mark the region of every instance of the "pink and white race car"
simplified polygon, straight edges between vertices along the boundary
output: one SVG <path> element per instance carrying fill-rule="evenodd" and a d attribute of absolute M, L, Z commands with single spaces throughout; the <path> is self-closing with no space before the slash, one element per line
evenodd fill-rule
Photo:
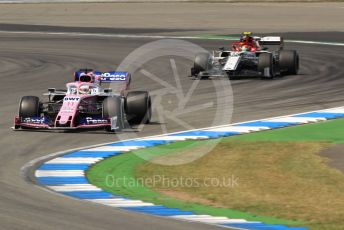
<path fill-rule="evenodd" d="M 66 90 L 58 90 L 54 88 L 49 88 L 47 93 L 43 95 L 48 96 L 48 100 L 44 102 L 35 96 L 25 96 L 21 98 L 19 106 L 19 115 L 14 117 L 14 129 L 71 129 L 92 128 L 105 129 L 108 131 L 119 131 L 132 125 L 143 123 L 149 123 L 151 118 L 151 99 L 148 91 L 129 91 L 131 76 L 128 72 L 100 72 L 87 69 L 82 69 L 74 73 L 75 82 L 66 83 Z M 100 86 L 105 83 L 109 83 L 109 88 L 104 88 Z"/>

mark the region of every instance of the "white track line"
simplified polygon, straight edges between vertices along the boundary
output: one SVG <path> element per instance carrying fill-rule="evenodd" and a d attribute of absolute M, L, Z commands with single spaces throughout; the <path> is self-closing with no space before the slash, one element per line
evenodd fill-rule
<path fill-rule="evenodd" d="M 336 109 L 331 109 L 322 111 L 320 112 L 333 113 L 343 113 L 344 115 L 344 108 L 334 108 Z"/>
<path fill-rule="evenodd" d="M 99 152 L 106 151 L 112 151 L 116 152 L 117 151 L 121 152 L 125 152 L 138 149 L 140 148 L 144 148 L 146 146 L 103 146 L 99 147 L 93 148 L 83 150 L 81 150 L 85 152 L 90 151 L 95 151 Z"/>
<path fill-rule="evenodd" d="M 101 191 L 103 190 L 91 184 L 66 184 L 62 185 L 54 186 L 49 186 L 47 187 L 58 192 L 64 192 L 81 191 Z"/>
<path fill-rule="evenodd" d="M 321 121 L 327 120 L 324 118 L 320 118 L 304 117 L 287 117 L 283 118 L 279 118 L 266 120 L 268 122 L 286 122 L 305 123 Z"/>
<path fill-rule="evenodd" d="M 142 200 L 132 200 L 120 198 L 115 198 L 111 199 L 87 199 L 90 201 L 98 203 L 109 206 L 118 207 L 131 207 L 148 206 L 155 206 L 155 204 L 141 201 Z"/>
<path fill-rule="evenodd" d="M 271 129 L 268 127 L 262 127 L 244 126 L 227 126 L 229 127 L 224 127 L 212 129 L 203 130 L 206 131 L 223 132 L 233 132 L 244 133 L 248 133 L 254 131 L 259 131 Z"/>
<path fill-rule="evenodd" d="M 77 164 L 75 163 L 81 164 L 83 163 L 88 164 L 92 164 L 104 159 L 105 158 L 99 157 L 93 157 L 95 158 L 89 157 L 74 157 L 66 158 L 60 157 L 51 160 L 45 163 L 54 164 Z"/>
<path fill-rule="evenodd" d="M 196 221 L 210 223 L 216 224 L 235 223 L 247 223 L 248 221 L 244 219 L 230 219 L 226 217 L 217 217 L 206 215 L 179 215 L 171 217 L 178 219 L 182 219 Z"/>
<path fill-rule="evenodd" d="M 35 175 L 37 177 L 73 177 L 84 176 L 84 170 L 36 170 Z"/>
<path fill-rule="evenodd" d="M 203 139 L 207 139 L 210 137 L 206 136 L 173 136 L 169 135 L 167 136 L 159 136 L 146 138 L 142 138 L 143 141 L 148 140 L 155 140 L 172 141 L 177 141 L 192 140 Z"/>
<path fill-rule="evenodd" d="M 115 34 L 93 33 L 71 32 L 55 32 L 33 31 L 10 31 L 0 30 L 0 33 L 17 34 L 35 34 L 46 35 L 50 35 L 79 36 L 86 36 L 101 37 L 124 38 L 137 38 L 148 39 L 146 38 L 153 39 L 185 39 L 208 40 L 223 40 L 234 41 L 239 39 L 220 37 L 213 36 L 215 37 L 192 36 L 174 36 L 152 35 L 144 35 L 122 34 Z M 297 40 L 285 40 L 285 42 L 289 43 L 312 44 L 319 45 L 340 46 L 344 46 L 344 43 L 336 42 L 309 41 Z"/>

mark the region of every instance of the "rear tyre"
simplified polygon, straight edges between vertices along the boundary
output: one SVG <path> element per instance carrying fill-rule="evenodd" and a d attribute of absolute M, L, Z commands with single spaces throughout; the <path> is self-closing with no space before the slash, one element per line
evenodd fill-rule
<path fill-rule="evenodd" d="M 41 113 L 41 108 L 39 98 L 35 96 L 25 96 L 21 98 L 19 108 L 19 116 L 20 118 L 31 117 L 40 117 Z"/>
<path fill-rule="evenodd" d="M 117 115 L 117 119 L 121 119 L 120 115 L 119 117 L 121 110 L 121 99 L 118 97 L 108 97 L 106 98 L 105 98 L 102 104 L 102 116 L 105 118 L 109 118 L 116 117 Z M 110 126 L 105 129 L 110 132 L 112 131 Z"/>
<path fill-rule="evenodd" d="M 193 76 L 197 76 L 200 72 L 205 71 L 209 69 L 210 69 L 210 54 L 208 53 L 200 53 L 196 55 L 194 62 L 194 66 L 191 71 L 191 73 Z"/>
<path fill-rule="evenodd" d="M 262 78 L 265 79 L 273 79 L 275 76 L 274 65 L 273 58 L 271 53 L 262 53 L 259 55 L 258 64 L 258 71 L 262 73 Z"/>
<path fill-rule="evenodd" d="M 148 92 L 146 91 L 132 91 L 127 93 L 127 95 L 125 99 L 125 109 L 127 116 L 128 121 L 130 125 L 139 124 L 143 123 L 146 124 L 150 123 L 151 118 L 152 114 L 151 107 L 151 99 Z"/>
<path fill-rule="evenodd" d="M 294 50 L 281 50 L 279 54 L 279 67 L 281 71 L 282 74 L 289 75 L 295 75 L 298 73 L 299 65 L 299 58 L 297 52 Z"/>

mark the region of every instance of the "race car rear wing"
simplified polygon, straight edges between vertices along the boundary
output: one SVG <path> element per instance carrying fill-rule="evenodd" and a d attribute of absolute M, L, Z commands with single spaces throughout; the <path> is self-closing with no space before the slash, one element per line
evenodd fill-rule
<path fill-rule="evenodd" d="M 279 36 L 265 36 L 267 37 L 262 37 L 258 40 L 260 45 L 264 46 L 267 45 L 276 45 L 283 46 L 283 38 Z"/>
<path fill-rule="evenodd" d="M 121 83 L 125 82 L 126 83 L 130 83 L 131 77 L 131 75 L 127 72 L 123 72 L 111 71 L 105 72 L 95 71 L 91 69 L 79 69 L 81 70 L 75 72 L 74 75 L 75 81 L 91 82 L 100 83 Z M 88 77 L 87 74 L 90 74 L 91 77 Z"/>
<path fill-rule="evenodd" d="M 117 83 L 124 82 L 130 82 L 131 78 L 130 74 L 127 72 L 121 72 L 112 71 L 108 72 L 95 72 L 95 75 L 100 76 L 100 83 L 112 83 L 119 82 Z"/>

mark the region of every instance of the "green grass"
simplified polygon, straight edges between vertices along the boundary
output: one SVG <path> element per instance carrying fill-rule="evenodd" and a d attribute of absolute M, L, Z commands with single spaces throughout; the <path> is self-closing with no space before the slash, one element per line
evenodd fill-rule
<path fill-rule="evenodd" d="M 116 194 L 120 194 L 129 198 L 138 199 L 156 204 L 159 204 L 174 208 L 179 208 L 183 210 L 193 211 L 200 214 L 207 214 L 217 216 L 224 216 L 232 218 L 243 218 L 247 220 L 258 221 L 274 224 L 285 224 L 296 225 L 301 223 L 298 221 L 292 221 L 269 217 L 265 217 L 226 208 L 217 208 L 191 202 L 186 202 L 175 199 L 154 191 L 138 183 L 133 183 L 136 181 L 135 172 L 136 167 L 147 162 L 133 153 L 128 153 L 113 157 L 112 157 L 97 164 L 90 168 L 87 172 L 87 177 L 90 183 L 96 185 L 104 190 Z M 169 148 L 166 152 L 170 152 Z M 118 180 L 114 183 L 113 183 L 116 179 Z"/>
<path fill-rule="evenodd" d="M 219 140 L 209 140 L 205 141 L 185 141 L 146 149 L 138 150 L 133 153 L 124 154 L 107 159 L 95 165 L 86 173 L 90 182 L 107 191 L 133 198 L 177 208 L 193 211 L 200 214 L 206 214 L 218 216 L 226 216 L 230 218 L 241 218 L 275 224 L 300 225 L 306 222 L 314 229 L 340 229 L 334 224 L 327 223 L 323 225 L 302 215 L 298 216 L 281 213 L 283 209 L 276 204 L 263 199 L 253 198 L 259 201 L 251 207 L 243 205 L 249 201 L 240 195 L 234 193 L 238 199 L 242 199 L 242 203 L 237 203 L 233 206 L 220 204 L 216 202 L 216 197 L 222 194 L 202 190 L 173 190 L 177 193 L 182 192 L 191 195 L 196 194 L 200 198 L 200 202 L 183 201 L 164 194 L 163 190 L 158 185 L 150 187 L 135 183 L 137 177 L 150 178 L 160 173 L 164 173 L 168 176 L 185 173 L 203 172 L 210 173 L 211 165 L 206 165 L 214 158 L 211 152 L 199 160 L 181 168 L 156 165 L 147 162 L 139 156 L 143 156 L 147 159 L 174 155 L 182 151 L 187 152 Z M 228 165 L 235 168 L 235 164 L 229 164 L 235 160 L 245 167 L 247 172 L 257 164 L 257 159 L 264 159 L 268 161 L 258 161 L 258 163 L 267 167 L 271 164 L 279 164 L 275 172 L 293 175 L 293 179 L 298 180 L 299 184 L 303 189 L 307 189 L 306 181 L 317 182 L 317 178 L 326 185 L 328 178 L 336 178 L 330 182 L 336 184 L 341 180 L 341 175 L 326 166 L 322 158 L 311 153 L 328 143 L 344 143 L 344 119 L 325 122 L 275 130 L 223 138 L 219 144 L 223 153 L 230 146 L 241 154 L 229 159 Z M 260 154 L 251 153 L 258 149 L 268 148 L 276 141 L 275 147 L 282 153 L 286 145 L 294 148 L 301 148 L 297 145 L 292 145 L 290 142 L 299 142 L 305 149 L 303 154 L 289 154 L 293 157 L 286 157 L 286 152 L 275 156 L 270 152 L 260 151 Z M 263 171 L 251 171 L 263 176 L 272 177 Z M 312 194 L 317 194 L 318 186 L 312 188 Z M 210 200 L 210 204 L 206 202 L 202 204 L 202 199 Z M 118 178 L 116 184 L 112 183 L 114 178 Z M 225 162 L 219 161 L 212 164 L 220 164 Z M 285 216 L 291 216 L 290 220 L 286 220 Z M 242 145 L 242 141 L 251 143 Z M 306 142 L 313 142 L 309 147 Z M 271 186 L 271 192 L 276 187 Z M 276 217 L 266 217 L 270 214 Z M 271 179 L 270 183 L 277 183 Z M 256 187 L 249 187 L 250 191 Z M 246 171 L 237 171 L 242 174 Z M 263 191 L 256 190 L 258 194 Z M 332 184 L 330 189 L 335 189 Z M 247 146 L 242 148 L 239 146 Z M 215 171 L 212 173 L 220 173 Z"/>

